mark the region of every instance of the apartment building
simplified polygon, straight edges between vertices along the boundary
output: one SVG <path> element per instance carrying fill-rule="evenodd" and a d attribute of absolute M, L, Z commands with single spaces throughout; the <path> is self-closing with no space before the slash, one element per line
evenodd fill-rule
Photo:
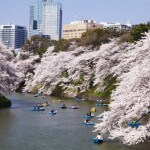
<path fill-rule="evenodd" d="M 84 20 L 80 21 L 76 21 L 72 22 L 69 24 L 64 25 L 63 36 L 64 39 L 68 39 L 79 38 L 83 35 L 82 34 L 89 30 L 96 29 L 94 28 L 99 28 L 103 27 L 101 25 L 96 23 L 95 21 L 91 20 Z"/>
<path fill-rule="evenodd" d="M 9 25 L 0 25 L 0 39 L 3 43 L 5 45 L 9 48 L 18 49 L 22 47 L 25 43 L 27 39 L 27 32 L 26 27 L 15 25 L 7 24 Z"/>

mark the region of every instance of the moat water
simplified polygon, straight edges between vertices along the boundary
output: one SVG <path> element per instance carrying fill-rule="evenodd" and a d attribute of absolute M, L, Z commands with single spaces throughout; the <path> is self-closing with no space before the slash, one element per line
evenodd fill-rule
<path fill-rule="evenodd" d="M 126 146 L 118 142 L 114 141 L 105 140 L 104 144 L 98 145 L 93 143 L 93 138 L 97 133 L 92 132 L 94 129 L 94 127 L 87 127 L 83 125 L 84 118 L 83 117 L 91 108 L 91 107 L 97 103 L 93 102 L 78 102 L 74 100 L 70 99 L 66 99 L 62 98 L 63 103 L 59 102 L 52 102 L 58 98 L 52 97 L 46 97 L 46 99 L 40 98 L 35 98 L 30 94 L 14 93 L 9 97 L 12 101 L 12 107 L 7 109 L 0 110 L 0 150 L 150 150 L 150 143 L 143 144 L 137 145 L 133 147 Z M 40 102 L 44 102 L 47 101 L 50 103 L 50 107 L 46 107 L 46 110 L 42 112 L 33 112 L 29 110 L 35 105 Z M 64 110 L 60 108 L 64 102 L 68 106 L 75 104 L 79 105 L 79 109 L 77 110 L 66 109 Z M 107 110 L 107 107 L 96 107 L 97 111 L 95 115 L 97 115 Z M 47 112 L 54 108 L 59 112 L 56 115 L 52 116 Z M 98 122 L 97 117 L 95 117 L 91 120 L 96 123 Z"/>

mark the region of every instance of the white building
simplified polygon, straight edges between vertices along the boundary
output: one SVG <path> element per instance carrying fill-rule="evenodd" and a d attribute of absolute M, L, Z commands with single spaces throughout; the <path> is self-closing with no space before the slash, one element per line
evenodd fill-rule
<path fill-rule="evenodd" d="M 25 43 L 27 39 L 27 32 L 26 27 L 15 25 L 7 24 L 9 25 L 0 25 L 0 39 L 3 43 L 5 45 L 9 48 L 18 49 L 22 47 Z"/>
<path fill-rule="evenodd" d="M 112 23 L 104 22 L 100 22 L 100 25 L 102 25 L 104 29 L 105 28 L 115 28 L 121 30 L 127 30 L 132 28 L 132 25 L 129 23 L 125 24 L 117 23 Z"/>

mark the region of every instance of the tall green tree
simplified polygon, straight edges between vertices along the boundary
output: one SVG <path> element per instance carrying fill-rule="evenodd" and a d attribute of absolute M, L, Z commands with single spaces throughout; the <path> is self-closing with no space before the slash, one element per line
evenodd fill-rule
<path fill-rule="evenodd" d="M 42 57 L 42 55 L 46 52 L 47 48 L 54 45 L 56 41 L 44 38 L 37 36 L 32 36 L 31 39 L 27 40 L 24 46 L 23 45 L 23 50 L 26 51 L 28 51 L 32 53 L 37 54 L 41 57 Z"/>

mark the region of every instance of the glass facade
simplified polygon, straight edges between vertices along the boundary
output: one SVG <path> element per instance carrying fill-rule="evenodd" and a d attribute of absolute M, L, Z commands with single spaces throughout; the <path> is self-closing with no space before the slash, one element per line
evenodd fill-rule
<path fill-rule="evenodd" d="M 34 35 L 42 34 L 44 35 L 48 35 L 52 38 L 51 39 L 57 40 L 62 37 L 62 6 L 60 2 L 56 2 L 52 0 L 36 0 L 36 2 L 32 3 L 30 6 L 30 13 L 29 30 L 29 37 L 33 36 Z"/>

